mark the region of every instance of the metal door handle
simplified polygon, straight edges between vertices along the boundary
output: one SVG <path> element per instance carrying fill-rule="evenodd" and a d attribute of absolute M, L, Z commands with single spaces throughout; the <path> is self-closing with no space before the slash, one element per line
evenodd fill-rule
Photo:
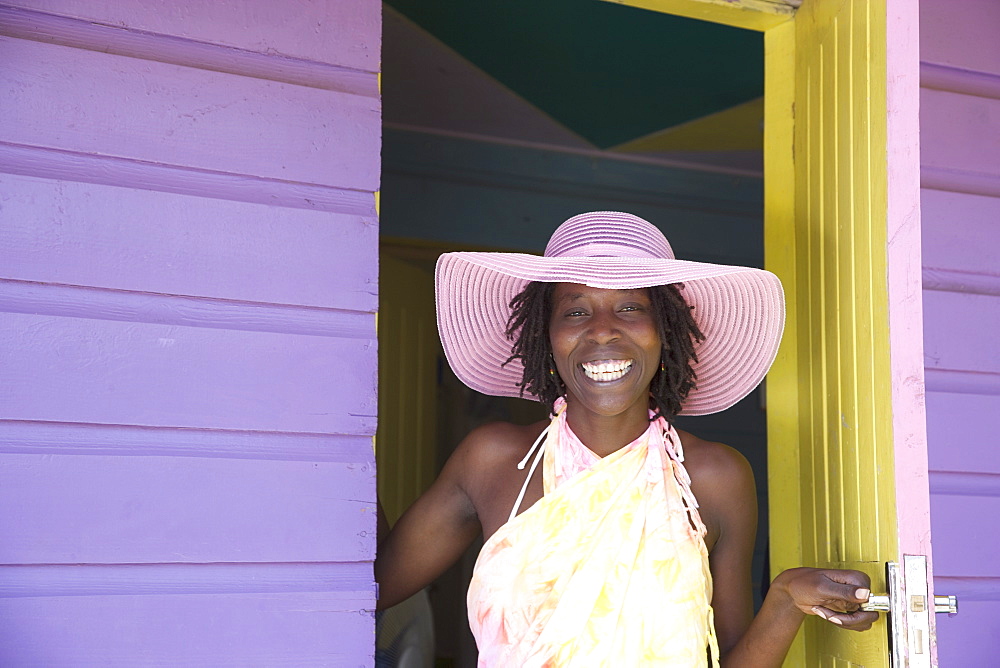
<path fill-rule="evenodd" d="M 872 594 L 866 602 L 861 604 L 861 610 L 871 612 L 889 612 L 891 608 L 890 599 L 889 595 L 879 594 L 880 595 Z"/>
<path fill-rule="evenodd" d="M 958 613 L 958 604 L 957 597 L 953 595 L 934 595 L 934 611 L 937 613 L 946 613 L 950 615 L 954 615 Z"/>
<path fill-rule="evenodd" d="M 957 597 L 952 595 L 934 595 L 934 613 L 945 613 L 953 615 L 958 613 Z M 889 612 L 891 608 L 890 599 L 889 595 L 871 595 L 867 602 L 861 605 L 861 609 L 865 611 L 884 612 Z M 923 612 L 924 597 L 920 596 L 913 596 L 911 602 L 911 607 L 914 612 Z"/>
<path fill-rule="evenodd" d="M 861 607 L 865 611 L 887 612 L 890 665 L 894 668 L 932 668 L 931 653 L 932 635 L 931 612 L 954 614 L 958 612 L 956 596 L 932 596 L 925 555 L 903 555 L 902 564 L 890 561 L 886 565 L 886 584 L 887 594 L 871 596 Z"/>

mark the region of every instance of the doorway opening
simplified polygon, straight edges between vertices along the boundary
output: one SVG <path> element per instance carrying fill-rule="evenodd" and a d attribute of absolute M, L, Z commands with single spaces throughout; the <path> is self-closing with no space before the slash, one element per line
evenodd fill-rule
<path fill-rule="evenodd" d="M 383 101 L 385 118 L 381 204 L 379 493 L 391 522 L 428 485 L 459 441 L 475 426 L 494 419 L 528 423 L 544 418 L 544 409 L 532 401 L 486 397 L 469 390 L 454 377 L 440 351 L 433 311 L 433 265 L 439 253 L 454 250 L 505 250 L 540 253 L 553 229 L 567 217 L 588 210 L 622 210 L 642 216 L 662 229 L 681 259 L 763 267 L 763 34 L 610 4 L 561 2 L 492 8 L 481 2 L 465 10 L 406 0 L 390 0 L 384 7 Z M 763 391 L 760 387 L 733 408 L 713 416 L 678 419 L 678 427 L 737 448 L 751 461 L 757 481 L 760 521 L 753 569 L 757 602 L 760 582 L 766 582 L 767 509 L 766 436 Z M 461 562 L 432 587 L 438 666 L 475 666 L 475 651 L 464 613 L 465 591 L 479 545 L 475 545 Z"/>

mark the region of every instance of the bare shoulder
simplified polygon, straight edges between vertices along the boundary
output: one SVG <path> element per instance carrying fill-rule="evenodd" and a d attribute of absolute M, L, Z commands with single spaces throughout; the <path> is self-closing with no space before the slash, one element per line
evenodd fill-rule
<path fill-rule="evenodd" d="M 752 520 L 756 524 L 756 493 L 753 472 L 748 461 L 740 452 L 725 444 L 705 440 L 687 432 L 678 430 L 684 450 L 685 464 L 692 481 L 692 490 L 699 504 L 701 516 L 709 531 L 706 542 L 712 547 L 726 525 L 733 521 L 741 523 Z"/>
<path fill-rule="evenodd" d="M 461 443 L 456 451 L 470 473 L 483 472 L 490 473 L 495 472 L 497 468 L 512 461 L 516 463 L 522 459 L 546 423 L 542 422 L 530 425 L 518 425 L 506 422 L 493 422 L 482 425 L 471 431 Z"/>
<path fill-rule="evenodd" d="M 727 487 L 733 485 L 740 485 L 753 482 L 752 470 L 747 460 L 739 451 L 723 443 L 708 441 L 685 431 L 678 430 L 684 450 L 686 467 L 694 483 L 701 487 Z"/>
<path fill-rule="evenodd" d="M 526 470 L 521 470 L 516 467 L 527 453 L 532 444 L 548 423 L 540 422 L 529 425 L 519 425 L 503 422 L 494 422 L 475 428 L 461 443 L 452 458 L 457 466 L 456 474 L 480 521 L 485 536 L 491 535 L 506 519 L 526 474 Z"/>

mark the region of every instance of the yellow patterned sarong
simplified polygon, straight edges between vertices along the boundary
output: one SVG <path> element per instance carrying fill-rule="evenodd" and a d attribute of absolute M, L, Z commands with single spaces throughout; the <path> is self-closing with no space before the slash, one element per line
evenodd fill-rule
<path fill-rule="evenodd" d="M 543 471 L 544 496 L 529 509 L 504 524 L 485 544 L 477 560 L 468 594 L 470 624 L 479 649 L 480 668 L 637 666 L 718 666 L 718 656 L 711 611 L 712 587 L 702 525 L 683 462 L 683 451 L 675 431 L 662 419 L 655 420 L 640 438 L 605 458 L 598 457 L 578 440 L 566 423 L 565 404 L 560 400 L 545 439 Z"/>

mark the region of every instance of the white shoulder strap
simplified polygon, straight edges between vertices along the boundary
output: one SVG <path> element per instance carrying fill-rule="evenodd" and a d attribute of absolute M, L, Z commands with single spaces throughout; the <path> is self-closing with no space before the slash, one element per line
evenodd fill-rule
<path fill-rule="evenodd" d="M 537 452 L 532 463 L 507 521 L 510 522 L 517 514 L 526 492 L 527 487 L 538 464 L 544 452 L 544 446 L 543 442 L 554 421 L 542 431 L 531 447 L 526 455 L 517 466 L 518 470 L 523 470 L 528 460 L 537 447 Z"/>

